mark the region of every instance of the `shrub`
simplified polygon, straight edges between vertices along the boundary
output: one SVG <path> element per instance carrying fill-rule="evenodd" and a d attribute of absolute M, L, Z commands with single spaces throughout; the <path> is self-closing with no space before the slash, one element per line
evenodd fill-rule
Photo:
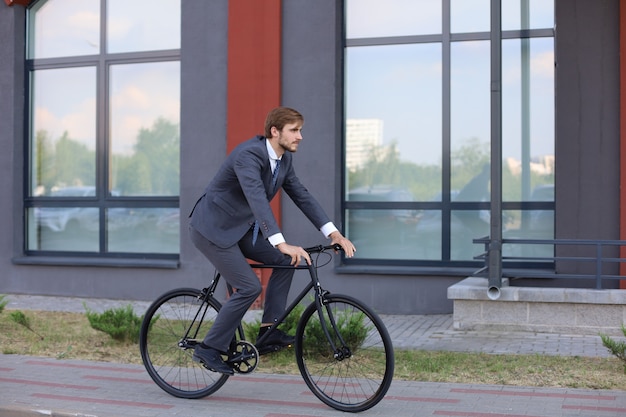
<path fill-rule="evenodd" d="M 622 341 L 615 341 L 607 335 L 603 334 L 600 334 L 603 344 L 609 351 L 619 359 L 624 362 L 624 372 L 626 375 L 626 342 Z M 626 327 L 622 323 L 622 332 L 626 338 Z"/>
<path fill-rule="evenodd" d="M 11 320 L 20 325 L 24 327 L 38 336 L 43 340 L 44 338 L 31 327 L 30 317 L 26 316 L 26 314 L 19 310 L 11 311 L 10 315 Z"/>
<path fill-rule="evenodd" d="M 300 304 L 295 307 L 285 319 L 281 325 L 279 326 L 281 330 L 290 335 L 295 335 L 296 330 L 298 322 L 304 310 L 304 306 Z M 261 319 L 258 319 L 253 322 L 243 324 L 246 340 L 252 343 L 256 341 L 261 323 Z"/>
<path fill-rule="evenodd" d="M 365 340 L 370 329 L 365 325 L 364 321 L 366 317 L 363 313 L 359 314 L 340 312 L 336 312 L 334 318 L 342 338 L 351 350 L 353 354 L 360 348 Z M 305 342 L 308 355 L 316 355 L 325 357 L 333 354 L 321 324 L 320 320 L 310 320 L 305 331 Z M 336 334 L 331 331 L 331 336 L 336 346 L 340 346 L 341 344 Z M 325 316 L 325 320 L 328 326 L 331 324 Z"/>
<path fill-rule="evenodd" d="M 0 312 L 1 314 L 8 303 L 8 300 L 6 300 L 6 296 L 0 294 Z"/>
<path fill-rule="evenodd" d="M 363 314 L 358 314 L 342 312 L 336 312 L 335 319 L 340 332 L 343 339 L 351 349 L 354 354 L 362 345 L 366 338 L 370 329 L 366 326 L 364 322 L 367 317 Z M 309 320 L 304 336 L 305 348 L 309 355 L 329 356 L 333 354 L 321 324 L 319 320 Z M 305 308 L 302 304 L 298 304 L 294 309 L 285 319 L 280 328 L 288 334 L 294 335 L 299 321 Z M 251 342 L 256 340 L 261 322 L 261 319 L 251 323 L 244 323 L 244 329 L 247 340 Z M 336 345 L 340 344 L 336 334 L 330 333 L 333 338 Z M 312 316 L 317 318 L 317 313 Z"/>
<path fill-rule="evenodd" d="M 23 313 L 22 311 L 17 310 L 10 313 L 10 317 L 14 322 L 27 328 L 30 328 L 30 318 Z"/>
<path fill-rule="evenodd" d="M 130 304 L 121 308 L 105 310 L 102 314 L 91 311 L 85 307 L 87 311 L 86 315 L 92 328 L 99 331 L 109 334 L 113 339 L 122 342 L 128 342 L 137 343 L 139 339 L 139 335 L 142 321 L 142 317 L 137 316 L 134 312 Z"/>

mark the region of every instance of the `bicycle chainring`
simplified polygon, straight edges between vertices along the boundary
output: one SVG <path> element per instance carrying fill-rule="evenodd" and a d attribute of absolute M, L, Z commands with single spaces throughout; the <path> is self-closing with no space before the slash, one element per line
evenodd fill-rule
<path fill-rule="evenodd" d="M 234 349 L 229 354 L 229 359 L 225 362 L 232 367 L 235 372 L 245 374 L 253 372 L 257 368 L 259 357 L 259 353 L 255 346 L 251 343 L 246 341 L 239 341 L 234 345 Z"/>

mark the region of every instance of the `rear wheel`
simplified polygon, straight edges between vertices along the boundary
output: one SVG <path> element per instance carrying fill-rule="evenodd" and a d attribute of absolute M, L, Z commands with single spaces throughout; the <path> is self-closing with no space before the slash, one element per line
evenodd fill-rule
<path fill-rule="evenodd" d="M 171 395 L 183 398 L 200 398 L 211 394 L 219 389 L 228 379 L 227 375 L 210 371 L 192 360 L 195 345 L 201 342 L 204 336 L 212 325 L 221 305 L 211 297 L 206 297 L 200 290 L 189 288 L 182 288 L 165 293 L 149 307 L 144 317 L 140 333 L 140 351 L 145 368 L 156 384 Z"/>
<path fill-rule="evenodd" d="M 341 295 L 326 295 L 321 308 L 323 313 L 321 318 L 315 302 L 306 308 L 300 320 L 296 334 L 296 357 L 299 370 L 307 385 L 316 396 L 327 405 L 340 411 L 357 412 L 369 409 L 382 400 L 389 388 L 393 377 L 394 367 L 394 353 L 391 339 L 382 321 L 371 309 L 352 297 Z M 328 337 L 324 331 L 324 326 L 328 331 Z"/>

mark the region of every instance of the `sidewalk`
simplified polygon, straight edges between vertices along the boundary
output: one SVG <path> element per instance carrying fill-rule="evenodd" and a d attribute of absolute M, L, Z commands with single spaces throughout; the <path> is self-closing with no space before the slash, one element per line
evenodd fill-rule
<path fill-rule="evenodd" d="M 195 416 L 228 417 L 238 416 L 287 417 L 338 416 L 346 414 L 327 407 L 312 394 L 299 376 L 254 373 L 247 375 L 235 375 L 215 394 L 200 400 L 186 400 L 172 397 L 155 385 L 141 365 L 132 365 L 11 355 L 0 355 L 0 417 L 58 416 L 136 417 Z M 437 383 L 394 380 L 385 399 L 375 407 L 360 414 L 366 416 L 422 417 L 428 416 L 507 417 L 562 417 L 566 416 L 613 417 L 626 416 L 626 391 L 568 389 Z M 561 355 L 609 356 L 598 337 L 502 332 L 461 332 L 452 330 L 452 315 L 430 316 L 383 316 L 396 348 L 487 352 L 492 353 L 529 353 Z M 125 305 L 129 302 L 22 296 L 9 296 L 9 309 L 34 309 L 84 312 L 83 300 L 91 310 L 100 311 Z M 132 303 L 137 313 L 142 313 L 148 303 Z"/>

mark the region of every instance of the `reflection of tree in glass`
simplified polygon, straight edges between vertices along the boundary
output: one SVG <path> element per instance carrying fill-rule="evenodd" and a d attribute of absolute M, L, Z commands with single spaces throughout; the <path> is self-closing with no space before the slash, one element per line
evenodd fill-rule
<path fill-rule="evenodd" d="M 113 188 L 120 191 L 121 195 L 179 195 L 179 180 L 180 166 L 179 162 L 180 150 L 180 145 L 179 125 L 162 118 L 158 118 L 150 129 L 143 128 L 139 131 L 133 154 L 129 156 L 117 155 L 113 156 L 112 170 Z"/>
<path fill-rule="evenodd" d="M 372 147 L 367 162 L 357 169 L 348 173 L 348 185 L 350 190 L 362 187 L 391 186 L 395 188 L 406 189 L 417 199 L 426 199 L 430 196 L 434 195 L 440 190 L 441 178 L 441 170 L 439 166 L 433 165 L 420 165 L 402 160 L 395 141 L 389 145 Z"/>
<path fill-rule="evenodd" d="M 121 195 L 178 195 L 180 166 L 179 161 L 180 151 L 179 146 L 180 142 L 179 125 L 159 117 L 150 128 L 139 129 L 133 155 L 113 155 L 110 167 L 111 188 L 116 190 Z M 70 138 L 67 131 L 55 142 L 46 130 L 39 130 L 36 135 L 33 153 L 33 170 L 34 174 L 33 191 L 37 194 L 44 193 L 48 196 L 53 188 L 76 186 L 91 186 L 95 184 L 96 153 L 80 142 Z"/>
<path fill-rule="evenodd" d="M 442 164 L 417 164 L 403 160 L 401 155 L 397 148 L 397 143 L 393 142 L 389 145 L 376 146 L 371 149 L 366 163 L 354 170 L 348 172 L 348 189 L 353 190 L 363 187 L 375 188 L 377 186 L 382 186 L 405 189 L 410 191 L 416 201 L 428 201 L 441 198 L 442 176 Z M 488 142 L 481 142 L 479 138 L 469 138 L 463 145 L 451 150 L 450 157 L 451 170 L 450 179 L 451 191 L 458 191 L 462 189 L 475 177 L 486 174 L 485 169 L 489 167 L 490 161 L 490 148 Z M 507 164 L 503 164 L 502 170 L 503 182 L 508 185 L 503 190 L 503 200 L 508 201 L 520 201 L 521 177 L 513 173 Z M 546 174 L 530 171 L 532 187 L 554 183 L 553 173 Z M 484 201 L 486 197 L 483 192 L 469 200 L 475 201 Z"/>
<path fill-rule="evenodd" d="M 451 190 L 455 190 L 459 192 L 454 199 L 461 201 L 485 201 L 489 199 L 489 187 L 490 173 L 489 169 L 490 159 L 490 153 L 489 144 L 485 142 L 481 143 L 479 138 L 469 138 L 464 144 L 456 149 L 451 151 Z"/>
<path fill-rule="evenodd" d="M 90 151 L 85 145 L 69 138 L 66 131 L 63 135 L 56 143 L 56 168 L 60 184 L 75 186 L 92 185 L 95 183 L 95 163 L 94 152 Z"/>
<path fill-rule="evenodd" d="M 478 181 L 484 185 L 488 182 L 490 158 L 490 146 L 488 142 L 482 142 L 477 138 L 470 138 L 461 146 L 451 152 L 451 190 L 460 190 L 472 186 L 472 182 Z M 513 171 L 509 161 L 515 158 L 506 158 L 502 164 L 503 201 L 525 201 L 529 199 L 522 196 L 522 177 L 519 171 Z M 554 170 L 543 172 L 533 169 L 529 165 L 528 169 L 530 180 L 530 186 L 532 190 L 539 189 L 543 186 L 554 184 Z M 457 200 L 464 201 L 483 201 L 489 199 L 488 190 L 483 186 L 481 193 L 475 192 L 471 198 L 461 196 L 457 196 Z M 543 157 L 536 157 L 538 161 Z"/>
<path fill-rule="evenodd" d="M 34 156 L 34 168 L 35 174 L 34 185 L 43 189 L 43 193 L 49 194 L 53 188 L 72 186 L 94 185 L 95 181 L 95 153 L 79 142 L 70 138 L 67 130 L 55 143 L 50 139 L 47 131 L 41 130 L 36 133 Z"/>

